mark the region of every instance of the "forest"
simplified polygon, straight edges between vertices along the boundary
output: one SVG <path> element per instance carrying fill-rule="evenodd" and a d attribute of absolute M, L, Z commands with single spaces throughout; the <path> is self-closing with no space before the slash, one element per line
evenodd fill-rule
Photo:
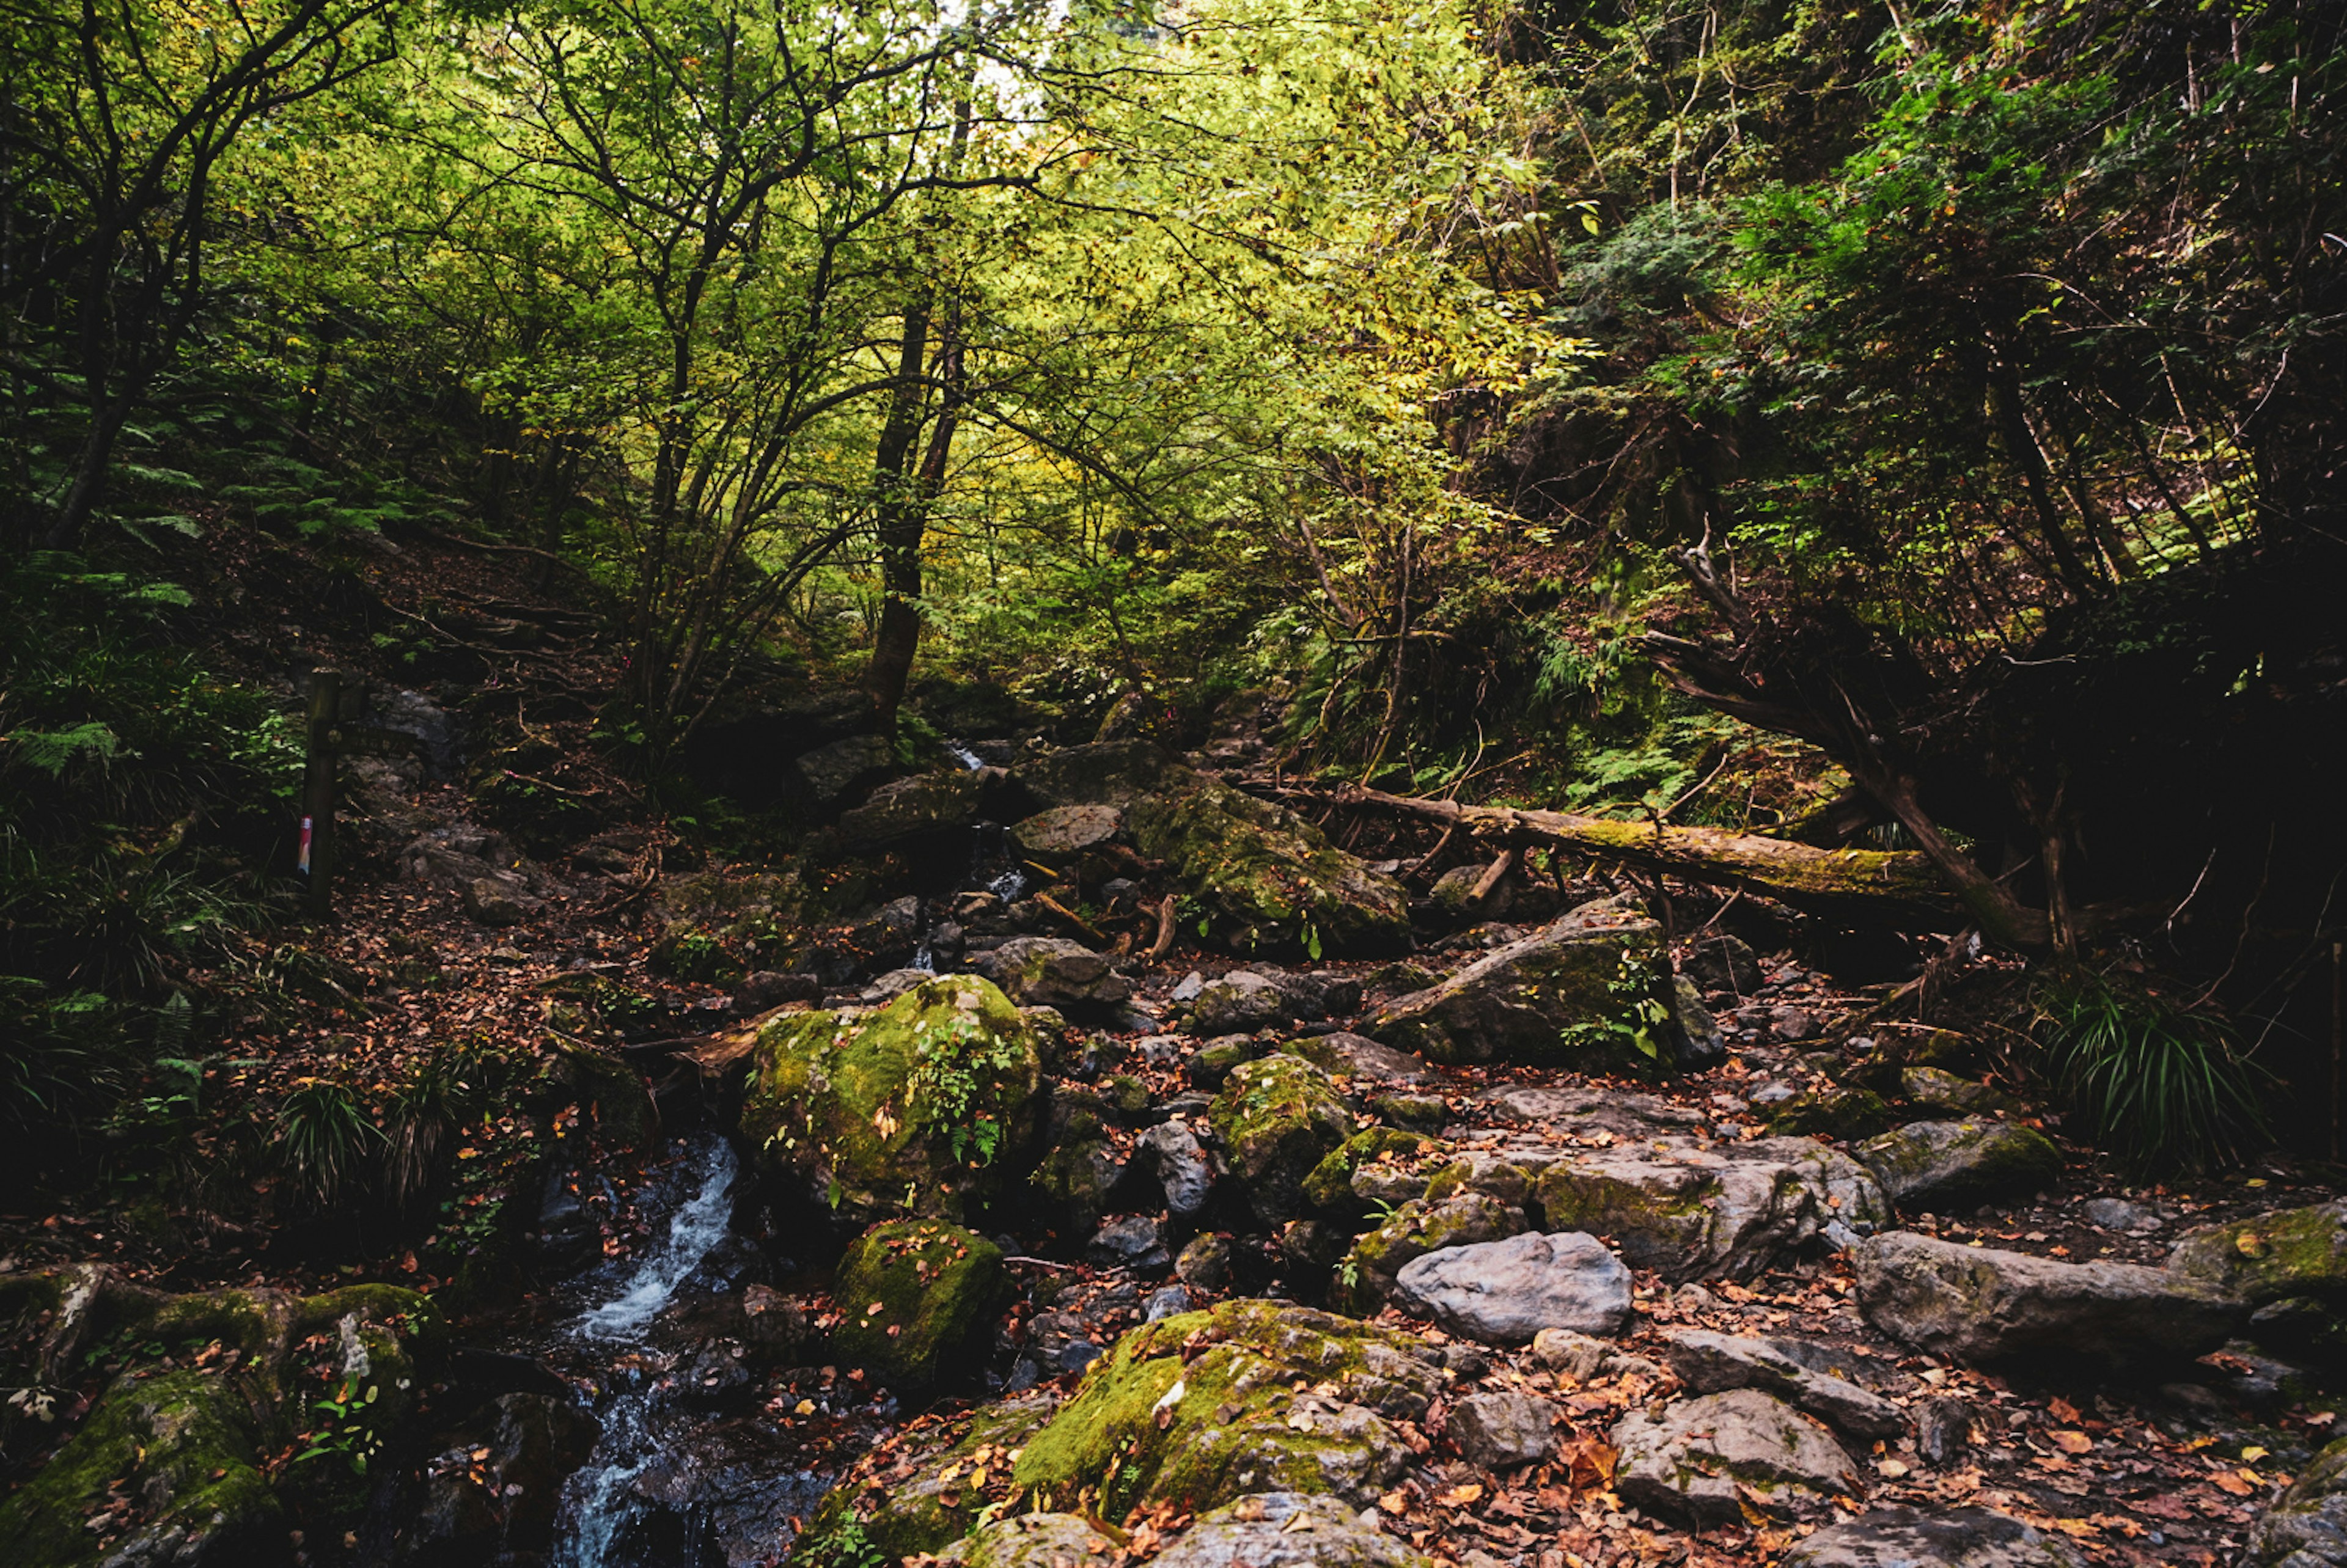
<path fill-rule="evenodd" d="M 2312 0 L 0 0 L 0 1542 L 27 1568 L 1280 1568 L 2347 1567 L 2347 9 Z"/>

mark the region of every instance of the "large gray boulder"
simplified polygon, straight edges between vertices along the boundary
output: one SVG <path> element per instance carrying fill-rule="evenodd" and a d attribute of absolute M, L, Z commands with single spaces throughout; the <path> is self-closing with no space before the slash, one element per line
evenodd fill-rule
<path fill-rule="evenodd" d="M 1675 1061 L 1677 1049 L 1667 1020 L 1674 999 L 1657 924 L 1609 900 L 1571 912 L 1539 931 L 1495 949 L 1431 988 L 1399 998 L 1377 1011 L 1362 1031 L 1385 1044 L 1448 1064 L 1496 1061 L 1572 1066 L 1619 1066 L 1637 1053 L 1637 1031 L 1642 1029 L 1657 1061 Z M 1641 1002 L 1654 1003 L 1652 1019 L 1635 1013 Z"/>
<path fill-rule="evenodd" d="M 2328 1445 L 2309 1463 L 2254 1525 L 2238 1562 L 2238 1568 L 2339 1568 L 2347 1563 L 2347 1438 Z"/>
<path fill-rule="evenodd" d="M 2246 1313 L 2244 1304 L 2201 1283 L 2165 1270 L 2112 1263 L 2073 1264 L 2001 1249 L 1967 1246 L 1904 1231 L 1870 1237 L 1855 1249 L 1856 1276 L 1860 1311 L 1878 1329 L 1915 1348 L 1974 1363 L 2033 1356 L 2089 1361 L 2112 1368 L 2188 1358 L 2220 1345 Z"/>
<path fill-rule="evenodd" d="M 1328 842 L 1317 827 L 1297 815 L 1213 781 L 1199 780 L 1178 791 L 1137 799 L 1127 813 L 1133 843 L 1145 855 L 1162 860 L 1190 898 L 1204 938 L 1239 954 L 1269 957 L 1285 954 L 1350 958 L 1407 951 L 1411 943 L 1407 896 L 1399 883 Z"/>
<path fill-rule="evenodd" d="M 1169 1121 L 1146 1130 L 1133 1143 L 1136 1155 L 1146 1160 L 1155 1173 L 1172 1214 L 1185 1217 L 1200 1213 L 1210 1196 L 1215 1175 L 1214 1163 L 1193 1132 L 1181 1122 Z"/>
<path fill-rule="evenodd" d="M 835 824 L 810 837 L 805 852 L 810 860 L 824 862 L 890 852 L 913 852 L 959 843 L 980 816 L 990 795 L 1000 789 L 1005 774 L 1001 769 L 982 768 L 945 774 L 922 774 L 891 782 L 876 789 L 865 803 L 843 813 Z"/>
<path fill-rule="evenodd" d="M 1470 1190 L 1434 1203 L 1419 1197 L 1403 1202 L 1376 1227 L 1358 1237 L 1346 1259 L 1338 1266 L 1336 1286 L 1348 1308 L 1371 1314 L 1393 1296 L 1398 1274 L 1411 1263 L 1431 1253 L 1504 1239 L 1526 1230 L 1523 1210 L 1483 1193 Z"/>
<path fill-rule="evenodd" d="M 1291 1021 L 1296 1016 L 1286 994 L 1268 977 L 1248 970 L 1235 970 L 1204 986 L 1193 1002 L 1183 1027 L 1190 1033 L 1206 1039 L 1244 1033 Z"/>
<path fill-rule="evenodd" d="M 1858 1145 L 1855 1155 L 1872 1171 L 1888 1197 L 1902 1212 L 1965 1211 L 1981 1204 L 2028 1198 L 2060 1177 L 2061 1153 L 2044 1134 L 2016 1123 L 1978 1119 L 1910 1123 Z"/>
<path fill-rule="evenodd" d="M 1099 1560 L 1099 1554 L 1116 1551 L 1113 1542 L 1078 1515 L 1036 1512 L 996 1520 L 939 1551 L 928 1560 L 938 1564 L 954 1564 L 958 1568 L 1072 1568 Z"/>
<path fill-rule="evenodd" d="M 820 806 L 834 810 L 886 779 L 897 766 L 893 746 L 887 739 L 875 735 L 854 735 L 828 743 L 796 758 L 795 768 Z"/>
<path fill-rule="evenodd" d="M 1020 761 L 1014 771 L 1015 780 L 1041 808 L 1082 804 L 1127 805 L 1143 795 L 1185 787 L 1197 779 L 1195 773 L 1150 740 L 1127 740 L 1059 749 Z"/>
<path fill-rule="evenodd" d="M 1431 1560 L 1332 1499 L 1292 1492 L 1271 1492 L 1247 1496 L 1201 1516 L 1176 1542 L 1153 1560 L 1158 1568 L 1433 1568 Z"/>
<path fill-rule="evenodd" d="M 1631 1272 L 1595 1238 L 1579 1232 L 1550 1235 L 1531 1234 L 1427 1253 L 1402 1266 L 1395 1277 L 1394 1299 L 1408 1309 L 1434 1318 L 1454 1332 L 1491 1344 L 1527 1343 L 1542 1328 L 1562 1327 L 1592 1334 L 1618 1334 L 1628 1325 L 1633 1309 Z"/>
<path fill-rule="evenodd" d="M 1807 1138 L 1771 1138 L 1706 1146 L 1682 1134 L 1665 1133 L 1602 1149 L 1576 1149 L 1541 1173 L 1536 1193 L 1551 1226 L 1588 1231 L 1611 1237 L 1632 1266 L 1657 1269 L 1674 1282 L 1711 1276 L 1749 1277 L 1819 1235 L 1831 1224 L 1860 1229 L 1890 1224 L 1891 1212 L 1872 1174 L 1845 1154 Z"/>
<path fill-rule="evenodd" d="M 1325 1072 L 1298 1056 L 1278 1052 L 1234 1067 L 1209 1110 L 1209 1120 L 1229 1169 L 1245 1185 L 1252 1208 L 1263 1222 L 1275 1225 L 1301 1214 L 1307 1206 L 1302 1184 L 1318 1163 L 1353 1134 L 1356 1119 Z"/>
<path fill-rule="evenodd" d="M 1067 938 L 1020 936 L 978 958 L 972 965 L 1015 1003 L 1023 1007 L 1051 1007 L 1071 1015 L 1102 1012 L 1131 998 L 1133 985 L 1115 972 L 1109 958 Z"/>
<path fill-rule="evenodd" d="M 1022 856 L 1056 868 L 1072 866 L 1090 851 L 1099 849 L 1112 842 L 1122 829 L 1123 811 L 1113 805 L 1092 804 L 1051 807 L 1020 821 L 1010 829 L 1010 839 Z"/>
<path fill-rule="evenodd" d="M 1465 1396 L 1451 1408 L 1446 1430 L 1466 1460 L 1486 1470 L 1502 1470 L 1553 1458 L 1557 1447 L 1554 1421 L 1561 1411 L 1553 1402 L 1505 1390 L 1487 1390 Z"/>
<path fill-rule="evenodd" d="M 1858 1495 L 1861 1491 L 1855 1465 L 1825 1428 L 1768 1394 L 1747 1389 L 1675 1402 L 1657 1415 L 1640 1409 L 1614 1426 L 1609 1439 L 1620 1453 L 1614 1488 L 1625 1502 L 1702 1526 L 1738 1522 L 1747 1503 L 1781 1518 L 1822 1514 L 1834 1498 Z"/>
<path fill-rule="evenodd" d="M 2183 1237 L 2167 1259 L 2169 1270 L 2260 1305 L 2289 1297 L 2311 1297 L 2335 1305 L 2347 1304 L 2347 1200 L 2271 1212 L 2245 1220 L 2196 1230 Z"/>
<path fill-rule="evenodd" d="M 1833 1364 L 1829 1346 L 1770 1337 L 1734 1336 L 1706 1330 L 1677 1330 L 1667 1335 L 1663 1358 L 1686 1387 L 1696 1393 L 1716 1393 L 1747 1387 L 1775 1395 L 1848 1432 L 1865 1439 L 1890 1438 L 1903 1433 L 1908 1424 L 1899 1407 L 1845 1376 L 1820 1367 Z"/>
<path fill-rule="evenodd" d="M 1957 1509 L 1930 1515 L 1903 1506 L 1876 1509 L 1858 1518 L 1823 1530 L 1795 1544 L 1782 1560 L 1781 1568 L 2079 1568 L 2084 1560 L 2065 1542 L 2006 1516 L 1978 1509 Z"/>

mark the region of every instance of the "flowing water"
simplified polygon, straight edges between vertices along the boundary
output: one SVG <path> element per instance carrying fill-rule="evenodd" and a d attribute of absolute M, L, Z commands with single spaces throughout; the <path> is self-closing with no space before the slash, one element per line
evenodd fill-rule
<path fill-rule="evenodd" d="M 723 1136 L 704 1131 L 682 1141 L 675 1161 L 640 1200 L 669 1214 L 656 1242 L 624 1270 L 591 1275 L 579 1310 L 566 1322 L 547 1358 L 588 1384 L 600 1432 L 590 1456 L 562 1487 L 550 1568 L 743 1568 L 778 1561 L 788 1542 L 787 1519 L 805 1514 L 831 1482 L 829 1466 L 813 1467 L 772 1420 L 695 1405 L 699 1347 L 664 1314 L 723 1282 L 710 1273 L 727 1239 L 739 1168 L 735 1152 Z"/>

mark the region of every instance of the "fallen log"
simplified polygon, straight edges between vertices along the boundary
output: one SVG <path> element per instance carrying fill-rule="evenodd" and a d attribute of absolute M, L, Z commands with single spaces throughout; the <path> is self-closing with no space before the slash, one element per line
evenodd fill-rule
<path fill-rule="evenodd" d="M 1555 811 L 1467 804 L 1449 800 L 1400 796 L 1355 784 L 1322 785 L 1286 781 L 1253 786 L 1278 797 L 1416 817 L 1508 847 L 1549 846 L 1714 886 L 1744 889 L 1813 913 L 1847 918 L 1861 917 L 1922 929 L 1951 929 L 1964 919 L 1963 910 L 1929 858 L 1922 853 L 1824 849 L 1783 840 L 1707 828 L 1626 822 Z"/>

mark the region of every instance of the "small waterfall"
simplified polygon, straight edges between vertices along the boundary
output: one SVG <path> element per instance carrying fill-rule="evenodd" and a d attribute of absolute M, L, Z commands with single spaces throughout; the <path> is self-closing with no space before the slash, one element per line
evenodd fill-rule
<path fill-rule="evenodd" d="M 947 737 L 943 743 L 945 750 L 967 771 L 974 772 L 986 765 L 984 762 L 974 750 L 957 739 Z"/>
<path fill-rule="evenodd" d="M 589 1461 L 564 1484 L 552 1560 L 553 1568 L 622 1568 L 613 1550 L 643 1507 L 635 1484 L 654 1460 L 666 1457 L 671 1440 L 662 1429 L 668 1382 L 630 1355 L 618 1359 L 610 1393 L 598 1409 L 601 1432 Z M 640 1344 L 657 1316 L 727 1233 L 738 1162 L 723 1137 L 704 1132 L 688 1143 L 679 1175 L 694 1184 L 671 1214 L 665 1235 L 620 1283 L 615 1295 L 582 1313 L 568 1332 L 573 1345 L 600 1352 Z"/>

